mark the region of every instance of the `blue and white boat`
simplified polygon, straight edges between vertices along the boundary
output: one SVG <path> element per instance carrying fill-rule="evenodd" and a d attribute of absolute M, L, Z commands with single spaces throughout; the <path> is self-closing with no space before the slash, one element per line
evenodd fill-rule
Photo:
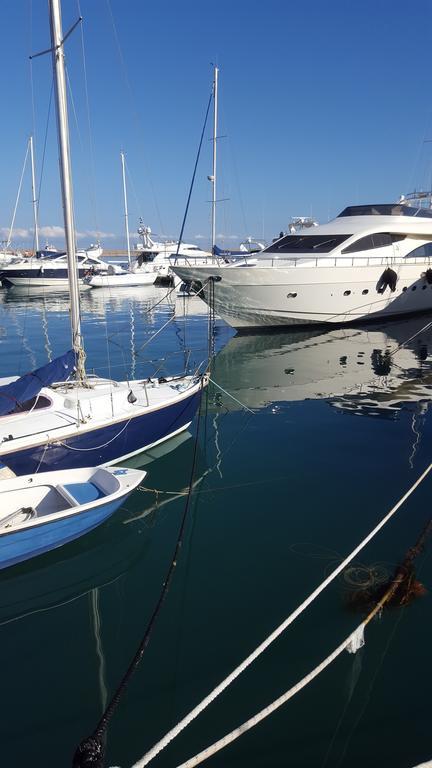
<path fill-rule="evenodd" d="M 0 484 L 0 570 L 61 546 L 87 533 L 112 515 L 145 477 L 146 472 L 134 469 L 92 467 L 75 470 L 46 472 L 2 480 Z"/>
<path fill-rule="evenodd" d="M 50 0 L 51 39 L 56 96 L 61 186 L 62 190 L 71 314 L 72 349 L 46 366 L 19 378 L 0 379 L 0 459 L 18 475 L 48 471 L 54 467 L 58 470 L 112 464 L 148 449 L 187 429 L 193 418 L 199 404 L 203 387 L 208 383 L 208 377 L 197 372 L 190 375 L 119 382 L 88 375 L 85 369 L 85 354 L 80 322 L 80 290 L 77 265 L 67 113 L 65 69 L 60 5 L 59 0 Z"/>
<path fill-rule="evenodd" d="M 190 425 L 199 403 L 202 388 L 208 381 L 197 375 L 120 382 L 89 376 L 77 381 L 76 374 L 77 360 L 75 351 L 71 350 L 65 355 L 38 369 L 19 378 L 0 379 L 0 435 L 0 460 L 17 475 L 53 469 L 64 469 L 113 464 L 150 448 L 183 431 Z"/>
<path fill-rule="evenodd" d="M 0 279 L 3 285 L 30 288 L 40 288 L 58 290 L 69 290 L 68 271 L 68 260 L 67 253 L 47 250 L 40 250 L 32 257 L 17 259 L 1 268 L 0 273 Z M 85 278 L 104 272 L 109 268 L 111 272 L 124 272 L 118 265 L 108 265 L 101 260 L 100 256 L 88 249 L 88 251 L 76 251 L 76 261 L 80 286 L 80 290 L 88 290 L 91 286 Z"/>

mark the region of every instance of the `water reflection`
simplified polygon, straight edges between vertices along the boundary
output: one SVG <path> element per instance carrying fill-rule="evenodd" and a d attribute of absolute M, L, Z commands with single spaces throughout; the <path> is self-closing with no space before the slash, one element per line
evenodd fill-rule
<path fill-rule="evenodd" d="M 58 607 L 91 593 L 95 589 L 116 583 L 138 562 L 145 557 L 149 544 L 149 538 L 143 534 L 164 516 L 165 506 L 184 502 L 183 494 L 170 494 L 159 499 L 154 493 L 136 491 L 129 497 L 121 511 L 93 532 L 65 546 L 0 572 L 0 631 L 3 626 L 32 614 Z M 182 485 L 182 463 L 188 461 L 190 448 L 187 444 L 192 434 L 186 431 L 172 439 L 124 462 L 125 466 L 150 469 L 153 464 L 149 485 L 162 485 L 159 473 L 167 475 L 167 468 L 172 466 L 172 455 L 176 457 L 174 468 L 170 469 L 168 483 L 170 488 Z M 158 469 L 154 471 L 156 461 Z"/>
<path fill-rule="evenodd" d="M 144 286 L 130 289 L 99 289 L 86 292 L 81 297 L 81 315 L 88 370 L 118 378 L 131 378 L 155 375 L 155 370 L 161 375 L 183 372 L 185 360 L 193 367 L 202 361 L 207 349 L 207 306 L 197 297 L 183 298 L 174 291 L 158 286 Z M 53 292 L 15 288 L 10 290 L 0 290 L 0 334 L 4 364 L 0 366 L 0 375 L 11 375 L 34 368 L 59 354 L 63 353 L 70 336 L 69 316 L 70 304 L 67 293 Z M 155 334 L 162 326 L 167 326 L 162 334 Z"/>
<path fill-rule="evenodd" d="M 310 399 L 327 399 L 332 405 L 350 412 L 367 415 L 393 414 L 411 403 L 430 402 L 432 390 L 432 327 L 427 327 L 432 318 L 421 316 L 383 325 L 358 328 L 340 328 L 324 332 L 299 332 L 237 336 L 233 337 L 216 357 L 214 375 L 215 380 L 248 407 L 257 409 L 283 401 L 298 401 Z M 231 408 L 237 406 L 224 397 L 224 401 Z"/>

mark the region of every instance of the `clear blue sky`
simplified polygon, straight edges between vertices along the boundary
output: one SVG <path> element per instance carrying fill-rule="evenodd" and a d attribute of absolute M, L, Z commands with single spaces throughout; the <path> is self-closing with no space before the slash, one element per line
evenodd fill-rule
<path fill-rule="evenodd" d="M 155 232 L 176 236 L 179 232 L 212 78 L 212 61 L 220 66 L 220 124 L 219 159 L 219 197 L 230 199 L 218 205 L 218 233 L 229 245 L 248 235 L 270 238 L 286 227 L 291 216 L 312 214 L 322 222 L 350 203 L 391 201 L 410 189 L 429 186 L 432 170 L 432 136 L 432 77 L 430 59 L 432 36 L 432 3 L 410 4 L 403 0 L 304 0 L 300 4 L 282 0 L 198 0 L 147 2 L 140 0 L 81 0 L 91 125 L 90 143 L 84 83 L 81 31 L 77 29 L 67 43 L 67 62 L 79 129 L 70 108 L 76 223 L 82 245 L 94 239 L 98 230 L 106 247 L 125 244 L 119 152 L 124 149 L 133 186 L 129 185 L 130 227 L 133 233 L 140 214 Z M 1 147 L 0 228 L 9 227 L 28 135 L 36 132 L 37 172 L 40 177 L 51 80 L 50 56 L 34 60 L 30 69 L 28 55 L 50 46 L 47 0 L 5 0 L 1 3 L 2 55 L 0 86 L 2 96 Z M 54 114 L 52 110 L 40 201 L 40 223 L 47 238 L 60 245 L 61 239 L 48 236 L 62 226 Z M 211 143 L 205 140 L 185 236 L 206 244 L 210 234 L 210 199 Z M 16 221 L 18 232 L 14 242 L 31 245 L 30 176 L 26 174 Z M 66 31 L 78 16 L 77 0 L 63 0 L 63 26 Z M 33 74 L 35 115 L 33 123 L 30 70 Z"/>

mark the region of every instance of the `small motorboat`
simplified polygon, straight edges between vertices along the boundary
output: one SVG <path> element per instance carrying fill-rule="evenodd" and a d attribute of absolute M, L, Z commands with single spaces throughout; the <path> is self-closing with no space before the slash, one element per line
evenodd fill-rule
<path fill-rule="evenodd" d="M 46 472 L 0 480 L 0 569 L 31 558 L 58 547 L 87 533 L 112 515 L 145 477 L 146 472 L 134 469 L 114 467 L 94 467 L 77 469 Z"/>

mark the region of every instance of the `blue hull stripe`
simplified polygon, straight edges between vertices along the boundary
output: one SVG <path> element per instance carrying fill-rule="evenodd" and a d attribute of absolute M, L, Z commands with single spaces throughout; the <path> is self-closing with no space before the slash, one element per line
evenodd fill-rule
<path fill-rule="evenodd" d="M 7 533 L 0 536 L 0 569 L 4 568 L 46 552 L 70 542 L 88 532 L 112 515 L 119 507 L 125 499 L 126 494 L 120 498 L 96 508 L 55 521 L 33 526 L 24 530 Z"/>
<path fill-rule="evenodd" d="M 181 401 L 157 410 L 129 419 L 65 439 L 60 443 L 42 444 L 20 451 L 2 454 L 1 460 L 18 475 L 29 474 L 46 471 L 77 468 L 112 463 L 121 457 L 143 451 L 150 446 L 165 439 L 191 422 L 197 409 L 201 394 L 199 390 Z"/>

